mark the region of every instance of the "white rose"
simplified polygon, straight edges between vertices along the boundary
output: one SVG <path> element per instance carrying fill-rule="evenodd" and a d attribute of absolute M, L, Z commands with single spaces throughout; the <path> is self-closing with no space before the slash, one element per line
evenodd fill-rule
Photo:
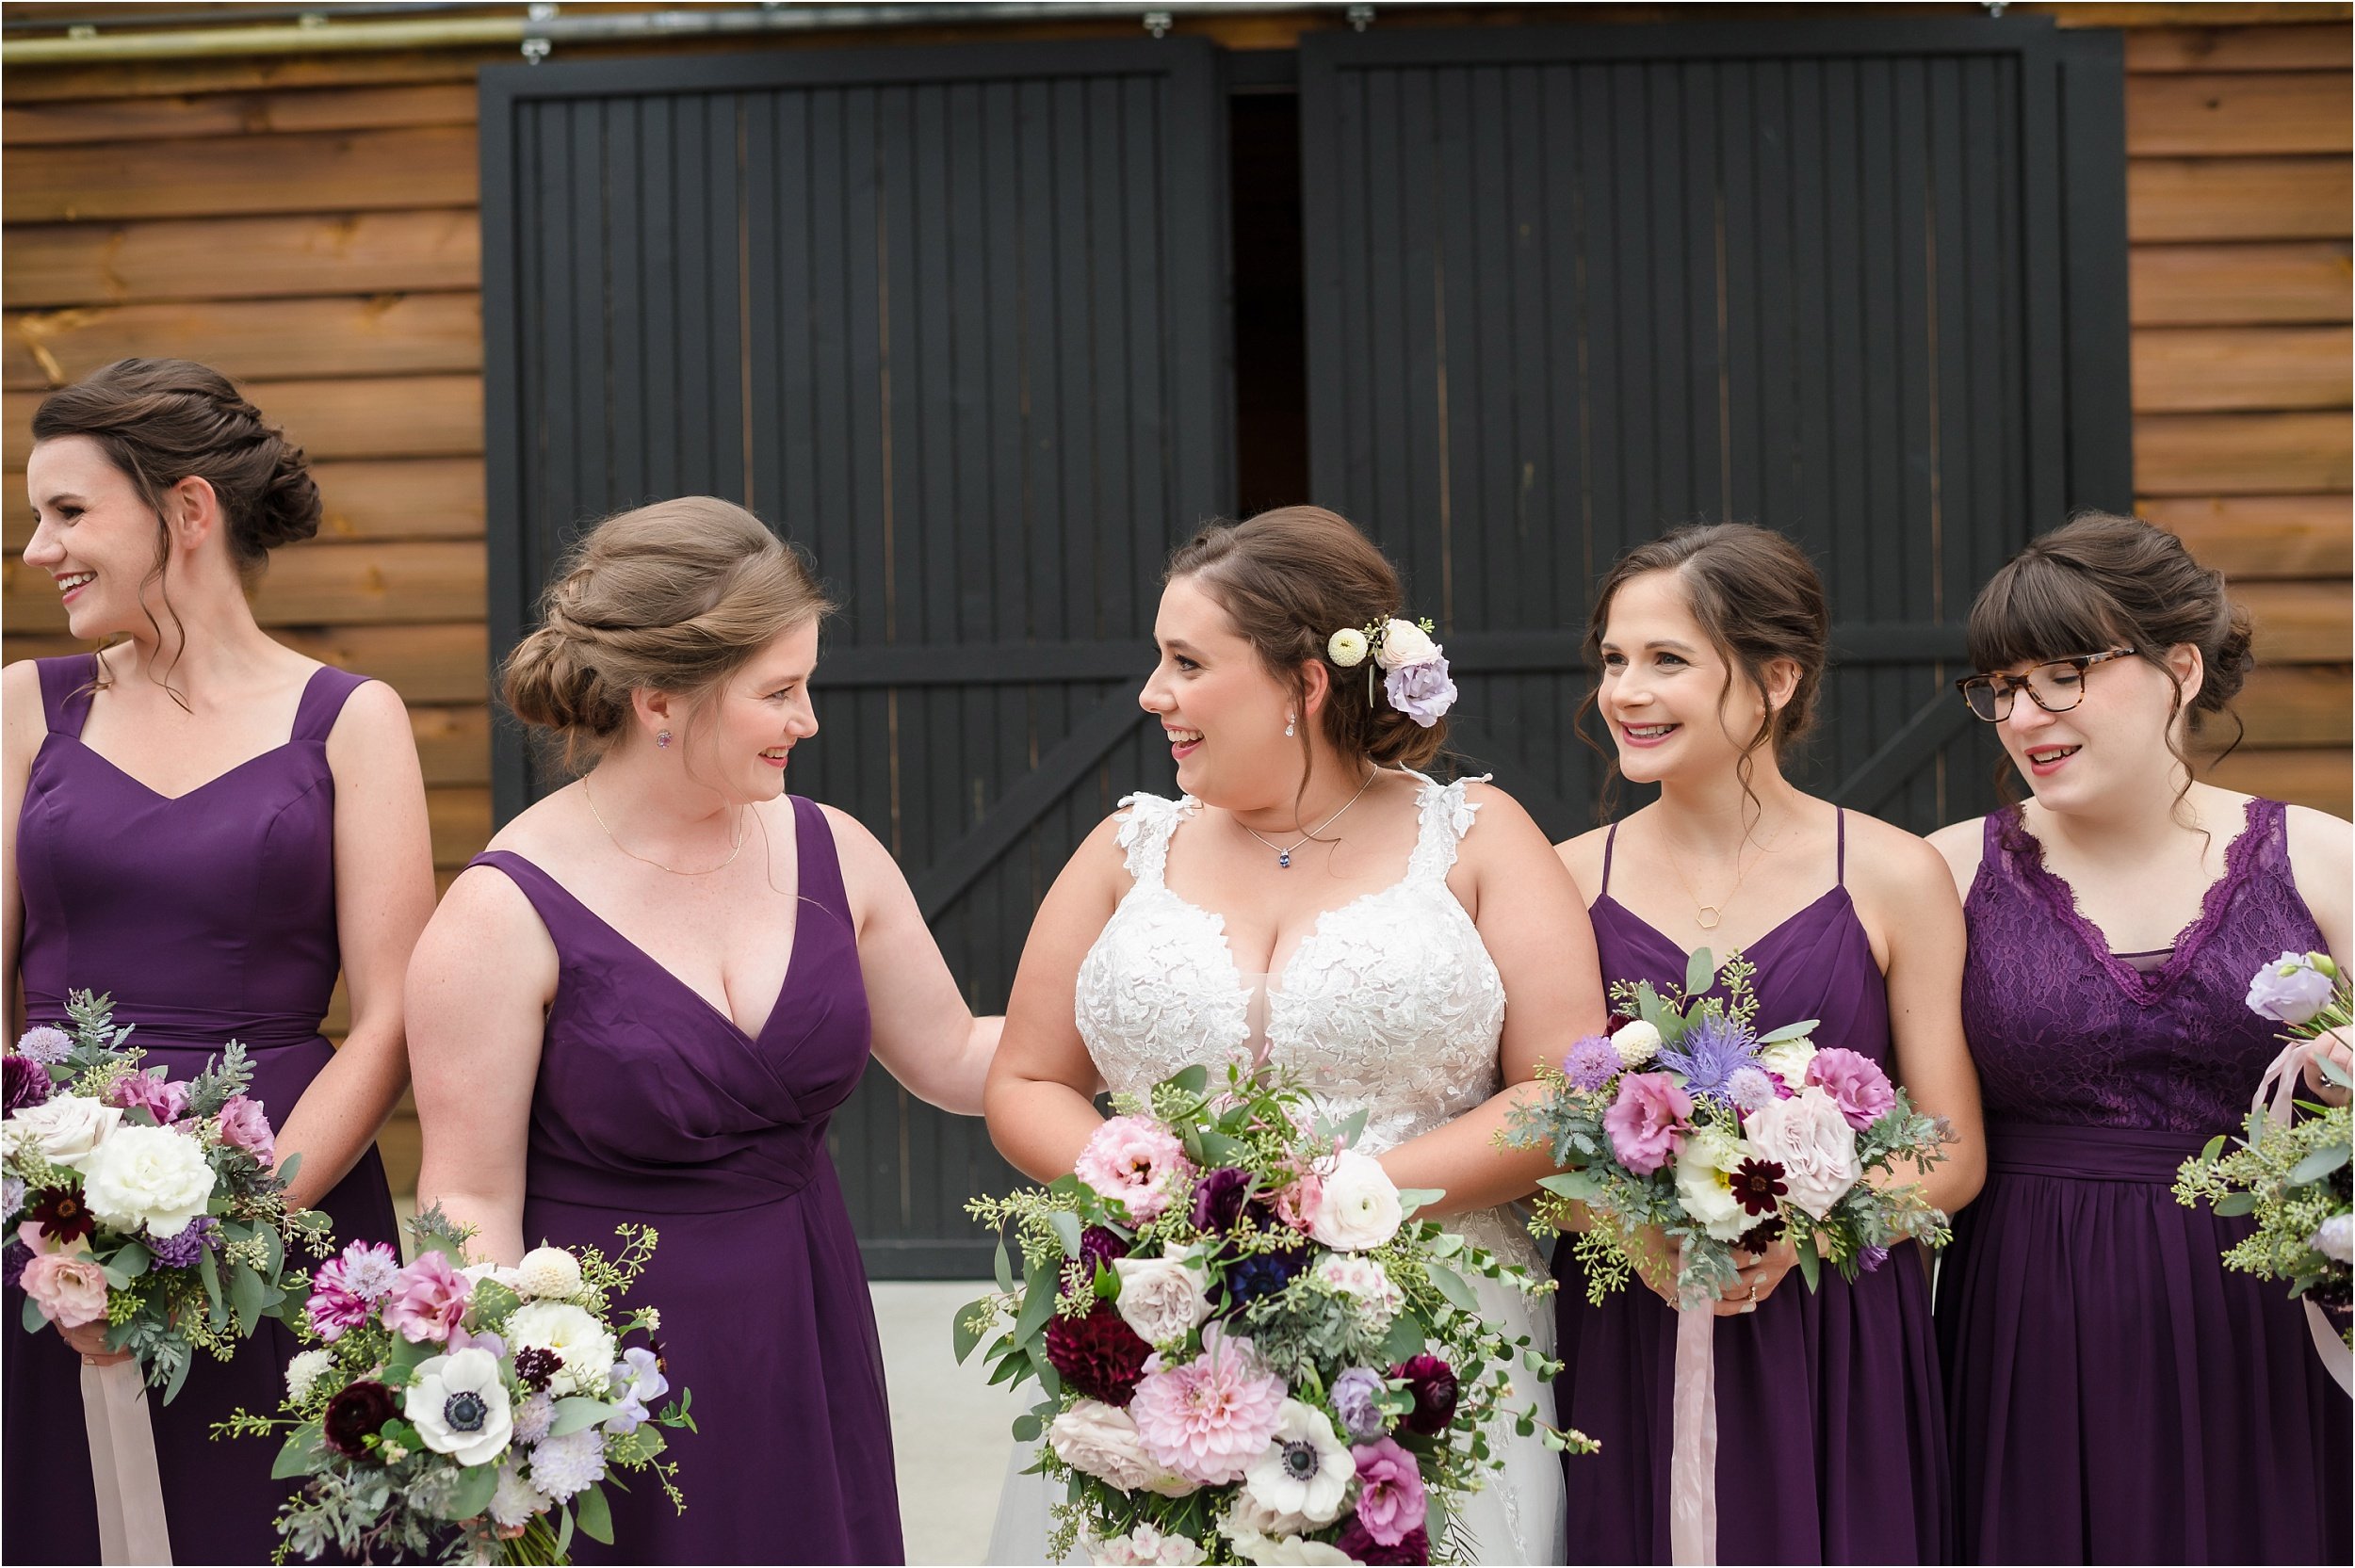
<path fill-rule="evenodd" d="M 1354 668 L 1361 664 L 1367 655 L 1369 647 L 1365 633 L 1356 628 L 1344 628 L 1334 633 L 1328 641 L 1327 652 L 1332 662 L 1342 668 Z"/>
<path fill-rule="evenodd" d="M 1390 619 L 1386 625 L 1376 661 L 1386 671 L 1423 663 L 1437 655 L 1438 650 L 1431 638 L 1415 623 L 1401 619 Z"/>
<path fill-rule="evenodd" d="M 416 1366 L 416 1380 L 405 1393 L 404 1414 L 429 1449 L 451 1456 L 460 1465 L 472 1466 L 492 1462 L 507 1447 L 512 1429 L 511 1405 L 497 1359 L 482 1349 L 468 1349 L 450 1355 L 431 1357 Z"/>
<path fill-rule="evenodd" d="M 1081 1398 L 1056 1417 L 1046 1431 L 1047 1444 L 1064 1463 L 1126 1493 L 1142 1489 L 1171 1496 L 1183 1495 L 1196 1489 L 1195 1483 L 1163 1472 L 1144 1451 L 1133 1420 L 1125 1410 L 1096 1400 Z"/>
<path fill-rule="evenodd" d="M 1322 1411 L 1300 1400 L 1287 1398 L 1280 1408 L 1277 1427 L 1268 1448 L 1245 1471 L 1242 1490 L 1272 1513 L 1295 1513 L 1313 1526 L 1328 1525 L 1338 1516 L 1356 1473 L 1352 1449 L 1338 1437 L 1330 1418 Z"/>
<path fill-rule="evenodd" d="M 1344 1254 L 1325 1256 L 1314 1270 L 1317 1280 L 1355 1301 L 1377 1331 L 1386 1330 L 1405 1305 L 1404 1297 L 1379 1264 L 1372 1259 Z"/>
<path fill-rule="evenodd" d="M 286 1369 L 286 1381 L 289 1402 L 300 1405 L 309 1398 L 317 1381 L 333 1365 L 333 1353 L 326 1350 L 317 1348 L 301 1351 L 292 1358 Z"/>
<path fill-rule="evenodd" d="M 1126 1535 L 1089 1544 L 1092 1560 L 1098 1564 L 1129 1565 L 1169 1565 L 1173 1568 L 1191 1568 L 1207 1560 L 1202 1544 L 1184 1534 L 1164 1534 L 1151 1525 L 1140 1522 Z"/>
<path fill-rule="evenodd" d="M 1757 1055 L 1760 1063 L 1782 1080 L 1785 1085 L 1795 1090 L 1804 1082 L 1807 1067 L 1816 1053 L 1816 1047 L 1806 1038 L 1778 1042 L 1761 1047 Z"/>
<path fill-rule="evenodd" d="M 1321 1189 L 1309 1225 L 1309 1235 L 1320 1244 L 1341 1251 L 1361 1251 L 1384 1245 L 1394 1236 L 1403 1220 L 1403 1208 L 1397 1188 L 1374 1157 L 1354 1150 L 1344 1150 L 1334 1156 L 1328 1168 L 1320 1172 Z"/>
<path fill-rule="evenodd" d="M 1661 1047 L 1663 1041 L 1659 1028 L 1648 1022 L 1639 1019 L 1624 1026 L 1610 1037 L 1612 1044 L 1624 1067 L 1636 1068 L 1649 1060 Z"/>
<path fill-rule="evenodd" d="M 1748 1114 L 1746 1130 L 1760 1156 L 1781 1165 L 1789 1201 L 1819 1220 L 1862 1176 L 1856 1150 L 1855 1137 L 1837 1103 L 1819 1086 L 1808 1086 L 1792 1098 L 1776 1100 Z"/>
<path fill-rule="evenodd" d="M 1238 1554 L 1252 1563 L 1288 1568 L 1292 1566 L 1354 1564 L 1356 1560 L 1333 1544 L 1297 1537 L 1270 1538 L 1263 1535 L 1247 1539 L 1234 1537 Z"/>
<path fill-rule="evenodd" d="M 571 1297 L 582 1288 L 582 1275 L 579 1261 L 561 1249 L 543 1245 L 525 1253 L 516 1269 L 516 1286 L 520 1294 L 529 1297 Z"/>
<path fill-rule="evenodd" d="M 15 1136 L 36 1149 L 50 1163 L 75 1167 L 122 1124 L 122 1110 L 87 1096 L 57 1093 L 42 1105 L 23 1109 L 8 1118 L 8 1124 L 17 1129 Z"/>
<path fill-rule="evenodd" d="M 1182 1337 L 1210 1316 L 1207 1275 L 1185 1258 L 1168 1256 L 1156 1258 L 1123 1257 L 1112 1263 L 1121 1285 L 1113 1305 L 1131 1329 L 1148 1344 L 1161 1345 Z"/>
<path fill-rule="evenodd" d="M 1723 1241 L 1735 1240 L 1753 1224 L 1733 1193 L 1728 1172 L 1740 1159 L 1738 1145 L 1730 1150 L 1733 1157 L 1728 1157 L 1730 1140 L 1691 1135 L 1678 1154 L 1676 1182 L 1680 1200 L 1688 1217 L 1702 1227 L 1711 1237 Z"/>
<path fill-rule="evenodd" d="M 551 1384 L 551 1391 L 559 1397 L 573 1393 L 602 1397 L 608 1389 L 611 1366 L 616 1359 L 611 1336 L 598 1320 L 581 1308 L 565 1302 L 542 1301 L 524 1303 L 508 1318 L 503 1336 L 511 1353 L 528 1347 L 554 1350 L 564 1364 Z"/>
<path fill-rule="evenodd" d="M 175 1237 L 206 1209 L 214 1192 L 215 1174 L 197 1140 L 165 1127 L 120 1124 L 82 1159 L 85 1201 L 92 1217 L 113 1229 L 129 1234 L 142 1225 L 156 1238 Z"/>
<path fill-rule="evenodd" d="M 1226 1512 L 1218 1517 L 1217 1529 L 1236 1544 L 1238 1550 L 1246 1553 L 1253 1543 L 1266 1544 L 1268 1539 L 1295 1535 L 1310 1528 L 1304 1515 L 1269 1508 L 1246 1487 L 1236 1490 Z"/>

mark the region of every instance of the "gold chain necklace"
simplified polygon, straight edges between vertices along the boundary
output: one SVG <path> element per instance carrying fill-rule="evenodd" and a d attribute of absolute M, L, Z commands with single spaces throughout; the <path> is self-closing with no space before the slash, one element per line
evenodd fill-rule
<path fill-rule="evenodd" d="M 616 849 L 628 857 L 674 875 L 694 877 L 713 874 L 732 864 L 739 855 L 747 836 L 740 812 L 737 824 L 735 839 L 729 856 L 717 865 L 701 871 L 683 871 L 632 851 L 623 845 L 602 816 L 590 789 L 588 778 L 584 776 L 580 781 L 584 795 L 595 820 Z"/>
<path fill-rule="evenodd" d="M 1664 832 L 1663 851 L 1696 907 L 1695 923 L 1700 929 L 1713 930 L 1722 922 L 1723 909 L 1737 894 L 1746 878 L 1747 870 L 1754 867 L 1770 850 L 1770 847 L 1761 842 L 1759 856 L 1745 866 L 1737 852 L 1737 877 L 1719 903 L 1713 905 L 1702 901 L 1675 856 L 1667 848 L 1667 839 Z"/>

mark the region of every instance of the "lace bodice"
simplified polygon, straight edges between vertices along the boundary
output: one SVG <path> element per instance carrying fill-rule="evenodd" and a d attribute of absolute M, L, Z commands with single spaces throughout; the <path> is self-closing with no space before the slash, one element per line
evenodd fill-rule
<path fill-rule="evenodd" d="M 2247 1009 L 2245 992 L 2255 969 L 2282 951 L 2319 949 L 2323 939 L 2295 883 L 2287 853 L 2282 805 L 2254 799 L 2226 855 L 2226 867 L 2166 961 L 2146 973 L 2109 950 L 2102 933 L 2078 910 L 2071 888 L 2045 866 L 2040 844 L 2013 809 L 1985 818 L 1983 858 L 1965 905 L 1970 939 L 1961 1006 L 1990 1121 L 2122 1127 L 2203 1136 L 2238 1126 L 2266 1066 L 2279 1048 L 2275 1026 Z"/>
<path fill-rule="evenodd" d="M 1473 923 L 1445 881 L 1478 808 L 1465 798 L 1466 780 L 1443 786 L 1424 778 L 1418 797 L 1419 834 L 1401 881 L 1323 913 L 1265 989 L 1266 1058 L 1278 1068 L 1294 1072 L 1335 1115 L 1369 1114 L 1357 1147 L 1377 1153 L 1437 1127 L 1490 1098 L 1502 1085 L 1497 1059 L 1506 1000 L 1501 978 Z M 1119 837 L 1133 883 L 1080 964 L 1076 986 L 1076 1022 L 1100 1074 L 1115 1091 L 1140 1091 L 1189 1065 L 1250 1061 L 1252 989 L 1231 958 L 1222 916 L 1181 898 L 1165 884 L 1170 838 L 1199 809 L 1196 800 L 1139 794 L 1124 799 Z M 1479 1241 L 1493 1248 L 1512 1243 L 1514 1226 L 1477 1224 Z M 1513 1246 L 1516 1258 L 1529 1246 L 1524 1233 Z"/>

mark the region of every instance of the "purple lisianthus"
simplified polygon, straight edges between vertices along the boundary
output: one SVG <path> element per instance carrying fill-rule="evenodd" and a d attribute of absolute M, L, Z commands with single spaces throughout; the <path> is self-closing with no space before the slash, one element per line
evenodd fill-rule
<path fill-rule="evenodd" d="M 1352 1449 L 1360 1484 L 1356 1519 L 1372 1540 L 1389 1547 L 1400 1544 L 1409 1530 L 1422 1528 L 1426 1516 L 1425 1490 L 1415 1456 L 1386 1436 Z"/>
<path fill-rule="evenodd" d="M 73 1037 L 63 1030 L 50 1026 L 37 1026 L 28 1029 L 21 1036 L 16 1048 L 18 1053 L 44 1065 L 54 1065 L 63 1062 L 70 1054 L 73 1044 Z"/>
<path fill-rule="evenodd" d="M 5 1065 L 5 1109 L 8 1113 L 42 1105 L 48 1101 L 53 1088 L 47 1068 L 30 1056 L 10 1054 L 0 1059 Z"/>
<path fill-rule="evenodd" d="M 1620 1163 L 1640 1175 L 1654 1174 L 1681 1148 L 1693 1107 L 1692 1100 L 1666 1073 L 1625 1074 L 1614 1103 L 1603 1114 L 1604 1130 Z"/>
<path fill-rule="evenodd" d="M 1591 1035 L 1576 1041 L 1566 1053 L 1563 1062 L 1564 1074 L 1573 1087 L 1581 1091 L 1600 1090 L 1623 1066 L 1615 1048 L 1607 1036 Z"/>
<path fill-rule="evenodd" d="M 219 1114 L 218 1124 L 221 1141 L 249 1153 L 265 1168 L 275 1167 L 274 1133 L 261 1102 L 239 1095 L 229 1100 Z"/>
<path fill-rule="evenodd" d="M 1807 1064 L 1805 1082 L 1825 1089 L 1853 1130 L 1864 1130 L 1889 1112 L 1895 1104 L 1894 1091 L 1881 1067 L 1871 1059 L 1854 1051 L 1835 1047 L 1819 1049 Z"/>
<path fill-rule="evenodd" d="M 135 1071 L 115 1080 L 106 1092 L 107 1102 L 125 1110 L 145 1110 L 156 1126 L 168 1126 L 185 1115 L 187 1104 L 187 1086 Z"/>
<path fill-rule="evenodd" d="M 1349 1437 L 1369 1441 L 1383 1435 L 1386 1421 L 1377 1400 L 1388 1385 L 1379 1373 L 1365 1367 L 1349 1367 L 1337 1376 L 1330 1387 L 1331 1405 Z"/>
<path fill-rule="evenodd" d="M 1196 1183 L 1191 1217 L 1195 1229 L 1210 1235 L 1222 1235 L 1233 1227 L 1242 1214 L 1251 1179 L 1248 1172 L 1231 1167 L 1211 1170 Z"/>
<path fill-rule="evenodd" d="M 1662 1048 L 1650 1065 L 1681 1075 L 1688 1094 L 1730 1105 L 1730 1080 L 1737 1071 L 1757 1065 L 1757 1039 L 1745 1024 L 1716 1012 L 1708 1012 L 1690 1022 L 1678 1043 Z"/>
<path fill-rule="evenodd" d="M 1431 728 L 1451 709 L 1458 695 L 1444 656 L 1436 654 L 1429 660 L 1389 670 L 1383 681 L 1389 704 L 1422 728 Z"/>
<path fill-rule="evenodd" d="M 1864 1247 L 1860 1253 L 1858 1261 L 1861 1271 L 1867 1273 L 1876 1272 L 1885 1263 L 1890 1255 L 1890 1250 L 1885 1246 L 1872 1244 Z"/>
<path fill-rule="evenodd" d="M 2329 1004 L 2334 989 L 2334 979 L 2314 965 L 2311 955 L 2286 951 L 2253 976 L 2246 996 L 2246 1006 L 2261 1015 L 2295 1027 L 2307 1024 Z"/>
<path fill-rule="evenodd" d="M 218 1252 L 222 1243 L 218 1234 L 219 1221 L 210 1216 L 199 1216 L 181 1231 L 171 1237 L 159 1238 L 150 1236 L 147 1244 L 155 1263 L 166 1267 L 183 1269 L 196 1266 L 203 1252 L 209 1250 Z"/>

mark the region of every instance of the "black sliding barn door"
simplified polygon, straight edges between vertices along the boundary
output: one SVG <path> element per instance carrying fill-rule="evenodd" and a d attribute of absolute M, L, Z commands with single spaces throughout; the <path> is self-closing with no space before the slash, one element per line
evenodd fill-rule
<path fill-rule="evenodd" d="M 1621 548 L 1686 520 L 1752 520 L 1798 539 L 1823 570 L 1839 624 L 1822 729 L 1799 768 L 1813 787 L 1920 832 L 1989 805 L 1991 771 L 1951 680 L 1971 595 L 2006 555 L 2079 505 L 2131 506 L 2120 49 L 2115 34 L 2060 33 L 2040 22 L 1859 19 L 1743 26 L 1339 32 L 1304 40 L 1302 80 L 1312 484 L 1317 497 L 1370 526 L 1410 569 L 1417 603 L 1443 621 L 1462 681 L 1465 742 L 1558 833 L 1589 824 L 1602 767 L 1569 724 L 1587 682 L 1576 652 L 1594 581 Z"/>
<path fill-rule="evenodd" d="M 650 499 L 700 492 L 734 498 L 810 551 L 847 612 L 828 632 L 815 693 L 824 733 L 797 753 L 793 788 L 854 812 L 898 855 L 971 1003 L 1000 1010 L 1034 905 L 1080 837 L 1129 788 L 1167 786 L 1167 761 L 1144 735 L 1133 693 L 1145 669 L 1161 558 L 1204 518 L 1231 509 L 1223 114 L 1213 53 L 1198 40 L 792 53 L 494 70 L 483 74 L 483 202 L 494 653 L 513 645 L 563 544 L 602 514 Z M 872 1270 L 883 1275 L 983 1275 L 989 1264 L 962 1203 L 1013 1182 L 978 1121 L 943 1116 L 909 1098 L 879 1069 L 834 1123 L 836 1153 Z M 560 782 L 508 726 L 495 743 L 501 819 Z"/>

